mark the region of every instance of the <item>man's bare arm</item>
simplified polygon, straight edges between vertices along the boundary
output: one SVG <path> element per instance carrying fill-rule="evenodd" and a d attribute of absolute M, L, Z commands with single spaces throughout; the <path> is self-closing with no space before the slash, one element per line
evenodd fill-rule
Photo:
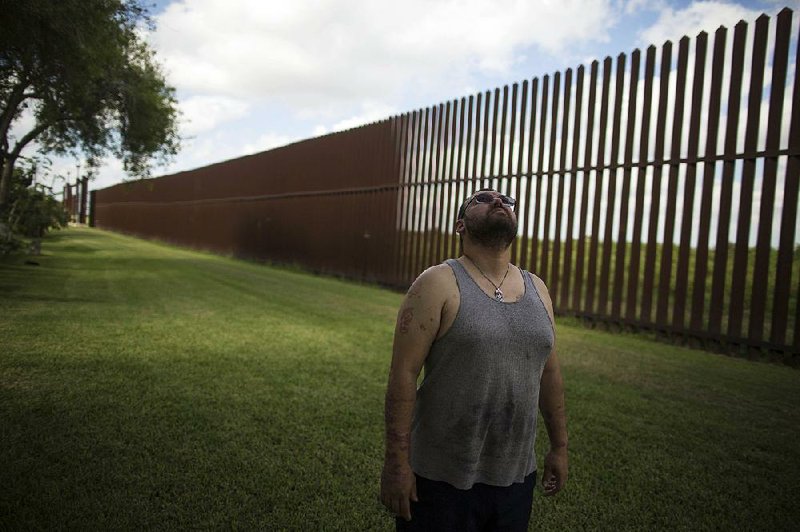
<path fill-rule="evenodd" d="M 554 350 L 546 364 L 542 375 L 539 401 L 539 405 L 545 424 L 550 442 L 550 450 L 545 457 L 543 483 L 545 495 L 556 495 L 564 486 L 568 476 L 568 440 L 562 376 L 557 356 Z"/>
<path fill-rule="evenodd" d="M 409 462 L 411 424 L 416 396 L 416 382 L 425 359 L 439 329 L 444 301 L 442 285 L 446 274 L 439 266 L 422 273 L 410 289 L 398 313 L 394 339 L 392 362 L 390 369 L 385 402 L 385 458 L 381 481 L 381 499 L 384 505 L 397 515 L 410 520 L 410 500 L 416 500 L 416 483 Z"/>
<path fill-rule="evenodd" d="M 555 495 L 564 487 L 568 476 L 568 436 L 566 426 L 566 417 L 563 382 L 554 339 L 554 345 L 543 371 L 540 384 L 539 407 L 544 420 L 550 442 L 550 450 L 545 457 L 544 470 L 542 482 L 546 496 Z M 551 300 L 545 284 L 538 277 L 534 277 L 534 281 L 544 303 L 552 323 L 554 323 L 554 317 Z"/>

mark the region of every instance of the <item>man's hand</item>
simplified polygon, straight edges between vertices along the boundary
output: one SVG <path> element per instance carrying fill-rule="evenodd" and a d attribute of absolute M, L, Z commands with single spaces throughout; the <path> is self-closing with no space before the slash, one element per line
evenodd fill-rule
<path fill-rule="evenodd" d="M 407 464 L 403 464 L 385 463 L 381 477 L 381 501 L 392 513 L 403 518 L 407 521 L 411 521 L 410 501 L 418 502 L 416 490 L 416 479 L 412 470 Z"/>
<path fill-rule="evenodd" d="M 544 473 L 542 479 L 542 484 L 545 496 L 551 496 L 556 494 L 563 488 L 566 483 L 568 475 L 568 457 L 566 447 L 550 449 L 544 460 Z"/>

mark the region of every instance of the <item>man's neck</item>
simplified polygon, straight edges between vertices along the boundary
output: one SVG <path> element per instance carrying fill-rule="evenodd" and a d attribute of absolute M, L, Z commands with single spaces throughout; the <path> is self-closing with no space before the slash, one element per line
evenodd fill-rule
<path fill-rule="evenodd" d="M 486 275 L 493 279 L 502 278 L 507 272 L 511 254 L 509 246 L 500 249 L 484 247 L 473 243 L 467 243 L 465 240 L 463 254 L 470 260 Z"/>

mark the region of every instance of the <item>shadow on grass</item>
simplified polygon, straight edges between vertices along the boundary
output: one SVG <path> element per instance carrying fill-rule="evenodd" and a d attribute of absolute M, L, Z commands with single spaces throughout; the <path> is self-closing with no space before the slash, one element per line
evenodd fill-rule
<path fill-rule="evenodd" d="M 95 253 L 99 251 L 99 249 L 88 245 L 80 244 L 72 244 L 70 245 L 63 245 L 59 247 L 60 251 L 71 253 L 79 253 L 83 254 L 90 253 Z"/>
<path fill-rule="evenodd" d="M 77 234 L 70 228 L 51 231 L 45 236 L 44 241 L 49 242 L 60 242 L 66 239 L 74 238 Z M 99 232 L 91 231 L 81 231 L 79 236 L 81 240 L 96 240 L 105 239 L 107 236 Z"/>
<path fill-rule="evenodd" d="M 24 301 L 31 302 L 54 303 L 85 303 L 94 304 L 107 302 L 101 299 L 94 299 L 82 297 L 71 297 L 56 295 L 36 295 L 28 293 L 15 289 L 7 290 L 7 287 L 2 287 L 3 293 L 2 299 L 8 301 Z"/>

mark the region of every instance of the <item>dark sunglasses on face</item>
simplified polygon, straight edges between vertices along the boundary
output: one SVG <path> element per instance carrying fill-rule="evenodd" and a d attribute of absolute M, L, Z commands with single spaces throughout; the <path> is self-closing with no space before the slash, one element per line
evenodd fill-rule
<path fill-rule="evenodd" d="M 490 193 L 479 193 L 473 197 L 473 201 L 477 203 L 493 203 L 496 198 L 500 198 L 501 202 L 506 206 L 512 209 L 515 207 L 516 201 L 515 199 L 505 195 L 500 195 L 496 196 Z"/>

